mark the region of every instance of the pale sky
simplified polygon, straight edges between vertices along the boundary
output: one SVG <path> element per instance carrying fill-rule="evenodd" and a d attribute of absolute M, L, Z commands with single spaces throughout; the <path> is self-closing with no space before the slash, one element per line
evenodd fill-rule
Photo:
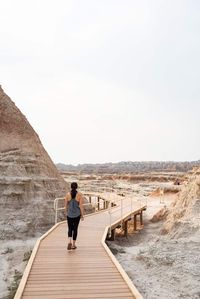
<path fill-rule="evenodd" d="M 72 1 L 64 0 L 0 0 L 0 83 L 5 91 L 25 115 L 39 136 L 45 148 L 55 163 L 61 162 L 68 164 L 131 161 L 151 161 L 160 160 L 188 161 L 200 159 L 200 8 L 200 0 L 76 0 Z"/>

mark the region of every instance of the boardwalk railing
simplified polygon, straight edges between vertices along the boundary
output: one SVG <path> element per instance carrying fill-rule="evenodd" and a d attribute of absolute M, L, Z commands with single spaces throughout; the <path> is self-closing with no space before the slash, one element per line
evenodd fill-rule
<path fill-rule="evenodd" d="M 88 203 L 84 203 L 83 206 L 87 206 L 91 203 L 95 208 L 95 212 L 102 210 L 108 209 L 109 217 L 109 226 L 108 237 L 111 238 L 113 232 L 116 227 L 113 227 L 113 225 L 112 220 L 115 213 L 118 213 L 119 209 L 121 217 L 120 222 L 118 220 L 117 226 L 118 224 L 122 229 L 125 223 L 125 234 L 127 234 L 127 221 L 129 220 L 133 220 L 134 222 L 134 230 L 137 230 L 137 215 L 140 215 L 140 224 L 142 224 L 142 210 L 138 210 L 140 212 L 134 211 L 134 204 L 135 200 L 133 197 L 129 197 L 127 203 L 127 196 L 126 199 L 126 203 L 124 203 L 124 195 L 119 198 L 113 198 L 114 193 L 110 193 L 110 198 L 108 199 L 97 193 L 90 193 L 88 192 L 83 194 L 84 196 L 89 198 L 89 202 Z M 58 211 L 64 210 L 64 199 L 63 197 L 61 198 L 57 198 L 54 200 L 55 220 L 55 225 L 58 221 Z M 146 206 L 147 205 L 146 198 L 144 204 L 140 197 L 139 202 L 139 206 L 141 207 L 145 205 Z M 124 221 L 124 213 L 126 213 L 128 218 Z M 100 201 L 101 199 L 103 202 L 103 209 Z"/>
<path fill-rule="evenodd" d="M 140 209 L 140 208 L 144 207 L 145 210 L 147 205 L 147 200 L 142 200 L 140 197 L 139 202 L 139 210 L 135 211 L 134 207 L 135 199 L 132 197 L 126 197 L 126 201 L 124 204 L 124 197 L 122 197 L 115 200 L 115 205 L 118 206 L 114 209 L 111 208 L 113 207 L 112 202 L 111 203 L 110 201 L 108 213 L 109 211 L 109 233 L 108 235 L 110 239 L 112 235 L 112 234 L 117 226 L 120 226 L 122 229 L 124 226 L 125 234 L 127 234 L 127 223 L 130 219 L 134 221 L 134 230 L 137 230 L 137 215 L 140 215 L 140 224 L 143 225 L 142 214 L 143 209 Z M 119 212 L 120 209 L 120 221 L 117 221 L 114 226 L 113 224 L 113 220 L 112 219 L 114 215 L 114 214 Z M 127 216 L 125 218 L 124 215 L 126 212 Z"/>
<path fill-rule="evenodd" d="M 83 206 L 86 207 L 90 205 L 94 206 L 95 212 L 99 212 L 97 211 L 108 209 L 110 202 L 113 207 L 114 203 L 109 200 L 108 200 L 101 195 L 97 193 L 90 193 L 88 192 L 83 194 L 84 197 L 87 197 L 89 202 L 88 203 L 84 203 Z M 59 197 L 61 198 L 56 198 L 54 201 L 55 219 L 55 225 L 58 221 L 58 212 L 63 210 L 63 212 L 65 208 L 64 205 L 64 197 Z"/>
<path fill-rule="evenodd" d="M 64 206 L 64 205 L 63 204 L 60 208 L 59 206 L 61 201 L 62 201 L 62 205 L 64 202 L 64 198 L 56 198 L 54 201 L 55 218 L 55 225 L 58 221 L 58 211 L 64 210 L 65 209 Z"/>

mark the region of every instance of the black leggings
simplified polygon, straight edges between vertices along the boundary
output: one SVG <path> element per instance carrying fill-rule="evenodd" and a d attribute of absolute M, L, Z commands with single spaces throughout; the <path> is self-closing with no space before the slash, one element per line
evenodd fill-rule
<path fill-rule="evenodd" d="M 75 241 L 77 237 L 78 225 L 79 225 L 80 217 L 80 216 L 73 218 L 71 218 L 67 216 L 68 228 L 68 237 L 71 238 L 72 238 L 73 235 L 73 240 Z"/>

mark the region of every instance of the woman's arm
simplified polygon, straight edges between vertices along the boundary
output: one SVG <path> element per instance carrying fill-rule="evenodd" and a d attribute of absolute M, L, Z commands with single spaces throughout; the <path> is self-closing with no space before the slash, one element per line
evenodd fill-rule
<path fill-rule="evenodd" d="M 67 215 L 67 211 L 68 201 L 68 195 L 67 193 L 64 199 L 64 209 L 65 215 Z"/>
<path fill-rule="evenodd" d="M 84 217 L 84 213 L 83 202 L 83 197 L 81 193 L 78 194 L 80 194 L 79 199 L 79 205 L 81 213 L 81 218 L 83 221 Z"/>

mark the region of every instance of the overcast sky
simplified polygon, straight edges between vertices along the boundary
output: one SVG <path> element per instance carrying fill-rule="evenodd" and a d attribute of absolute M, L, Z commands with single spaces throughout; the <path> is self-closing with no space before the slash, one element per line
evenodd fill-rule
<path fill-rule="evenodd" d="M 200 0 L 192 0 L 76 0 L 72 1 L 64 0 L 0 0 L 0 84 L 26 117 L 39 135 L 42 142 L 54 162 L 62 162 L 68 164 L 148 160 L 165 160 L 188 161 L 200 159 Z"/>

